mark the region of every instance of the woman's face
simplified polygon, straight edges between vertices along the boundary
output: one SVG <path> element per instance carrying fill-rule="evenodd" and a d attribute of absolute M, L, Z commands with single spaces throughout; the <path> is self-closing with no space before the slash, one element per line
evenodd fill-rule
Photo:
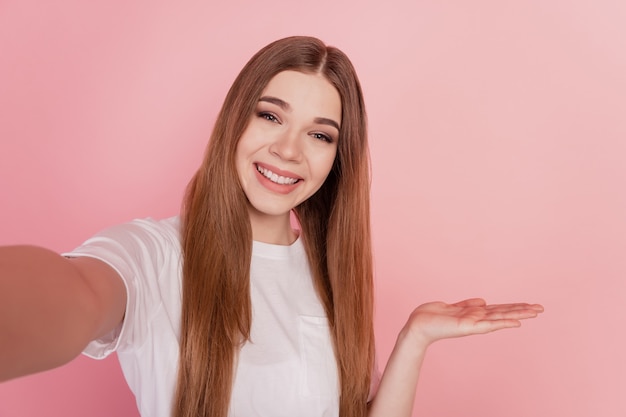
<path fill-rule="evenodd" d="M 250 205 L 251 220 L 275 219 L 277 215 L 289 218 L 289 211 L 310 197 L 321 187 L 332 167 L 336 155 L 342 111 L 339 93 L 322 75 L 290 71 L 284 71 L 273 77 L 261 95 L 247 127 L 239 141 L 236 152 L 236 167 L 239 178 Z"/>

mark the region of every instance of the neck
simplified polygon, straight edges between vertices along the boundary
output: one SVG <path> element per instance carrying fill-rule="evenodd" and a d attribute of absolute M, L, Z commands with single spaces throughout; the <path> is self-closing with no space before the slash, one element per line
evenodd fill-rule
<path fill-rule="evenodd" d="M 298 235 L 291 226 L 290 213 L 278 216 L 267 215 L 250 210 L 250 218 L 253 240 L 266 243 L 281 245 L 291 245 L 297 239 Z"/>

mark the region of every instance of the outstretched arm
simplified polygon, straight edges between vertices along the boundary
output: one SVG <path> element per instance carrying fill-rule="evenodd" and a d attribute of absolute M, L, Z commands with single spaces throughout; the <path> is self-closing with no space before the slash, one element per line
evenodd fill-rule
<path fill-rule="evenodd" d="M 428 346 L 437 340 L 486 333 L 507 328 L 520 327 L 520 320 L 535 317 L 544 310 L 541 305 L 523 303 L 492 305 L 487 305 L 483 299 L 470 299 L 453 304 L 438 302 L 424 304 L 415 309 L 401 331 L 383 374 L 377 394 L 370 406 L 369 417 L 409 417 L 412 411 L 420 369 Z"/>
<path fill-rule="evenodd" d="M 47 249 L 30 246 L 0 247 L 0 381 L 52 368 L 66 363 L 79 354 L 90 341 L 111 331 L 122 319 L 125 307 L 125 287 L 114 270 L 99 260 L 88 258 L 67 259 Z"/>

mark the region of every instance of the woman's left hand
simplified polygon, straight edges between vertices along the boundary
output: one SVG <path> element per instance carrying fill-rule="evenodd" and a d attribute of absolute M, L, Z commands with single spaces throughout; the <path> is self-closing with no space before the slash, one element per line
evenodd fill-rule
<path fill-rule="evenodd" d="M 535 317 L 544 310 L 540 304 L 515 303 L 487 305 L 483 299 L 476 298 L 466 300 L 452 304 L 448 304 L 441 302 L 432 302 L 421 305 L 412 312 L 408 321 L 403 330 L 404 334 L 426 347 L 437 340 L 491 332 L 498 330 L 517 327 L 521 325 L 521 320 Z"/>
<path fill-rule="evenodd" d="M 520 320 L 535 317 L 543 311 L 543 306 L 536 304 L 518 303 L 489 305 L 482 299 L 475 298 L 452 304 L 441 302 L 430 302 L 417 307 L 411 314 L 401 332 L 385 369 L 378 392 L 369 410 L 369 416 L 409 416 L 412 411 L 420 369 L 428 346 L 437 340 L 486 333 L 507 328 L 520 327 Z"/>

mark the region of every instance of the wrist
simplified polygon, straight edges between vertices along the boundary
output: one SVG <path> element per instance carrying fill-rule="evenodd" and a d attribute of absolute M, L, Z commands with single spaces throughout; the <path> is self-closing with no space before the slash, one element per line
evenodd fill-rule
<path fill-rule="evenodd" d="M 416 353 L 421 353 L 425 352 L 432 343 L 428 338 L 417 329 L 407 324 L 401 330 L 398 335 L 396 346 L 406 346 L 412 351 Z"/>

